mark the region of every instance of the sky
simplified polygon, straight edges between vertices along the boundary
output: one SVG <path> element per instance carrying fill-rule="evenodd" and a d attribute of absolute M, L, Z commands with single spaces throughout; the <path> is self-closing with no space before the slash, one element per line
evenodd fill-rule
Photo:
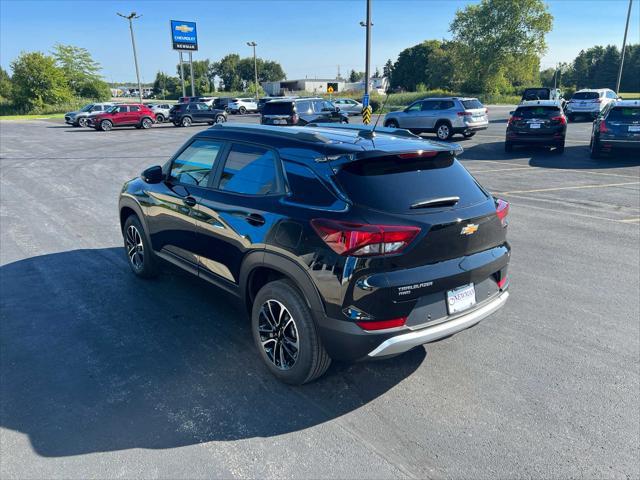
<path fill-rule="evenodd" d="M 143 15 L 134 24 L 142 82 L 152 82 L 158 70 L 174 74 L 179 54 L 171 49 L 169 20 L 197 21 L 199 51 L 194 53 L 194 60 L 208 58 L 214 61 L 229 53 L 237 53 L 244 57 L 253 54 L 245 42 L 256 41 L 258 57 L 280 61 L 289 79 L 308 78 L 335 78 L 339 67 L 343 77 L 352 69 L 364 71 L 365 29 L 358 24 L 365 16 L 365 0 L 290 0 L 172 1 L 132 0 L 116 1 L 0 0 L 0 65 L 8 71 L 11 61 L 22 51 L 51 51 L 56 42 L 85 47 L 102 66 L 106 81 L 134 81 L 135 74 L 128 22 L 115 14 L 134 11 Z M 383 66 L 387 59 L 395 60 L 401 50 L 427 39 L 450 39 L 448 29 L 456 11 L 475 1 L 455 0 L 372 0 L 372 71 Z M 547 37 L 548 50 L 541 62 L 542 68 L 552 67 L 558 62 L 569 62 L 583 49 L 596 45 L 615 44 L 621 46 L 629 0 L 547 0 L 548 7 L 554 18 L 553 30 Z M 633 5 L 627 43 L 640 43 L 640 1 L 636 0 Z"/>

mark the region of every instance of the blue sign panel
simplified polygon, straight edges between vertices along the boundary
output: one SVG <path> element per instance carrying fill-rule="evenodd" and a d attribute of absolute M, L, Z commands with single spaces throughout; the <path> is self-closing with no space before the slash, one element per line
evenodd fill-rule
<path fill-rule="evenodd" d="M 175 50 L 180 50 L 197 51 L 198 49 L 196 23 L 194 22 L 171 20 L 171 32 L 173 48 Z"/>
<path fill-rule="evenodd" d="M 363 107 L 367 107 L 369 104 L 369 98 L 370 100 L 369 94 L 365 94 L 364 96 L 363 94 L 363 102 L 362 100 Z"/>

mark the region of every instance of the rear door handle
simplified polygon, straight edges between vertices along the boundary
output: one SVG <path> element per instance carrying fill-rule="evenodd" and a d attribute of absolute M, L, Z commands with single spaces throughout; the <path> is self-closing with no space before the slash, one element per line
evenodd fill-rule
<path fill-rule="evenodd" d="M 258 214 L 253 213 L 248 215 L 245 218 L 248 223 L 255 226 L 260 226 L 265 224 L 265 218 Z"/>
<path fill-rule="evenodd" d="M 191 196 L 188 196 L 183 199 L 183 200 L 186 205 L 190 207 L 194 207 L 196 204 L 197 203 L 195 198 Z"/>

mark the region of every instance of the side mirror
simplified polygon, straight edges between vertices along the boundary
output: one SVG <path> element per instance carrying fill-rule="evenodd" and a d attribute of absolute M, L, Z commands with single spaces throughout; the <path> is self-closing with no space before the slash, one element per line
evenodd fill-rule
<path fill-rule="evenodd" d="M 509 115 L 513 115 L 515 111 L 511 111 L 510 110 Z"/>
<path fill-rule="evenodd" d="M 148 168 L 142 172 L 141 177 L 146 183 L 152 184 L 156 184 L 162 182 L 164 178 L 164 175 L 161 166 L 156 165 Z"/>
<path fill-rule="evenodd" d="M 334 110 L 335 112 L 339 112 L 340 110 L 340 108 L 336 106 Z"/>

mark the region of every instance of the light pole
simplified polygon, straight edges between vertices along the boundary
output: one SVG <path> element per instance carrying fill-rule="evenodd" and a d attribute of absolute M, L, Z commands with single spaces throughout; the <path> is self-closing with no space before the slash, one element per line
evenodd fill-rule
<path fill-rule="evenodd" d="M 632 8 L 632 1 L 634 0 L 629 0 L 629 4 L 626 23 L 623 41 L 621 56 L 621 60 L 617 79 L 616 90 L 616 94 L 619 94 L 622 73 L 624 61 L 627 35 L 630 17 L 630 15 Z"/>
<path fill-rule="evenodd" d="M 132 20 L 140 18 L 143 15 L 137 15 L 136 12 L 133 12 L 127 16 L 117 12 L 117 15 L 128 20 L 129 22 L 133 52 L 138 86 L 139 98 L 141 104 L 143 95 L 140 80 L 139 70 L 138 66 L 136 49 L 133 28 Z"/>
<path fill-rule="evenodd" d="M 371 39 L 371 26 L 373 25 L 371 21 L 371 0 L 366 0 L 366 22 L 360 22 L 360 26 L 366 27 L 366 45 L 365 68 L 365 95 L 369 94 L 370 61 Z"/>
<path fill-rule="evenodd" d="M 246 42 L 248 46 L 253 47 L 254 69 L 255 92 L 255 96 L 257 102 L 258 99 L 258 87 L 257 66 L 256 49 L 257 43 L 254 41 L 250 42 Z"/>

